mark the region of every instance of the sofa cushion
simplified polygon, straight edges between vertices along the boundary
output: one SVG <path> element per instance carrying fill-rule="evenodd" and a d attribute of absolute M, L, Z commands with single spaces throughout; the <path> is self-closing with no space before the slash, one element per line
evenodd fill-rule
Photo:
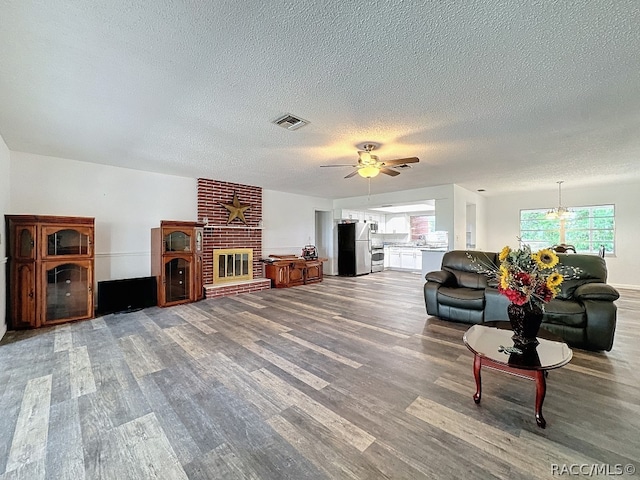
<path fill-rule="evenodd" d="M 606 283 L 607 274 L 606 263 L 601 257 L 595 255 L 573 254 L 558 254 L 561 274 L 571 274 L 574 268 L 578 268 L 577 278 L 564 280 L 560 287 L 560 291 L 556 298 L 563 299 L 572 299 L 575 289 L 580 286 L 589 283 Z"/>
<path fill-rule="evenodd" d="M 484 289 L 487 285 L 488 277 L 478 271 L 486 269 L 495 264 L 496 258 L 496 254 L 491 252 L 469 251 L 450 251 L 443 256 L 442 265 L 442 270 L 452 273 L 455 277 L 459 287 L 479 289 Z"/>
<path fill-rule="evenodd" d="M 560 325 L 565 325 L 575 327 L 585 327 L 587 322 L 587 317 L 585 309 L 583 305 L 577 301 L 553 299 L 545 305 L 544 310 L 545 314 L 544 319 L 544 323 L 548 323 Z"/>
<path fill-rule="evenodd" d="M 460 287 L 461 288 L 449 287 L 441 287 L 438 291 L 438 301 L 440 304 L 448 306 L 474 310 L 482 310 L 484 307 L 484 290 L 480 289 L 475 289 Z"/>
<path fill-rule="evenodd" d="M 442 316 L 450 320 L 473 324 L 482 323 L 483 319 L 483 310 L 473 310 L 452 306 L 440 305 L 440 311 Z"/>

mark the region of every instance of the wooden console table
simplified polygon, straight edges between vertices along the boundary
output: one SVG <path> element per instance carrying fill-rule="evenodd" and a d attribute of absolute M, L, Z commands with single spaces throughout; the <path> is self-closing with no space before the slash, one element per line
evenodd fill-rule
<path fill-rule="evenodd" d="M 272 255 L 269 257 L 277 260 L 263 260 L 265 267 L 265 277 L 270 279 L 273 288 L 284 288 L 301 285 L 321 282 L 323 277 L 323 263 L 328 258 L 320 258 L 308 260 L 304 258 L 293 255 Z"/>

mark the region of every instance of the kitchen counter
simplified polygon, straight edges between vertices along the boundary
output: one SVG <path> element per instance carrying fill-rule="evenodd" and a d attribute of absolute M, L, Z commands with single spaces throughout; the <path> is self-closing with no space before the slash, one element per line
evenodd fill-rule
<path fill-rule="evenodd" d="M 444 252 L 447 251 L 447 247 L 430 247 L 423 245 L 401 244 L 385 244 L 384 247 L 395 248 L 404 248 L 417 249 L 429 251 L 440 251 Z"/>

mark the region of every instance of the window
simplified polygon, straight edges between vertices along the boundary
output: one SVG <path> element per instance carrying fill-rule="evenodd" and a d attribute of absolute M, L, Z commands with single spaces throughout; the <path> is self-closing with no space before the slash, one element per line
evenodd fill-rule
<path fill-rule="evenodd" d="M 598 253 L 601 246 L 604 246 L 606 253 L 615 253 L 614 228 L 615 210 L 613 205 L 600 205 L 596 206 L 571 207 L 572 217 L 563 220 L 546 218 L 547 209 L 521 210 L 520 217 L 520 232 L 521 242 L 530 245 L 533 250 L 544 248 L 563 243 L 573 245 L 578 253 Z"/>
<path fill-rule="evenodd" d="M 428 234 L 435 231 L 435 215 L 415 215 L 410 217 L 410 231 L 411 241 L 415 241 L 424 240 Z"/>

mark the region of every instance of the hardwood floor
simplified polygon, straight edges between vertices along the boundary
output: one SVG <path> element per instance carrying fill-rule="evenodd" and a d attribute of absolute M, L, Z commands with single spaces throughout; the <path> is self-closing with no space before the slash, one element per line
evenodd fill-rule
<path fill-rule="evenodd" d="M 621 291 L 616 339 L 611 353 L 576 351 L 570 365 L 550 372 L 544 408 L 547 429 L 537 428 L 534 415 L 534 382 L 483 369 L 483 403 L 474 404 L 473 356 L 461 342 L 467 326 L 426 316 L 420 275 L 387 271 L 357 278 L 327 277 L 319 284 L 209 300 L 178 307 L 150 309 L 33 331 L 9 332 L 0 344 L 0 479 L 313 479 L 554 478 L 565 465 L 582 464 L 615 472 L 616 465 L 640 468 L 640 291 Z"/>

